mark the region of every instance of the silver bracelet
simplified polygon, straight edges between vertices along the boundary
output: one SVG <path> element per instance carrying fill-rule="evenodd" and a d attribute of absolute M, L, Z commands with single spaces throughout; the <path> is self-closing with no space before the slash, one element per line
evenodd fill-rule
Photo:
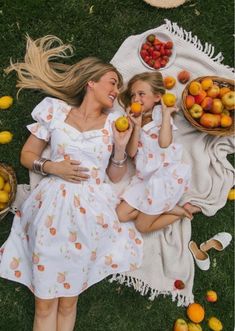
<path fill-rule="evenodd" d="M 119 167 L 124 167 L 125 163 L 127 159 L 127 155 L 125 151 L 124 153 L 124 158 L 121 160 L 115 160 L 113 156 L 111 158 L 111 162 L 114 166 Z"/>
<path fill-rule="evenodd" d="M 50 161 L 50 160 L 45 158 L 41 158 L 37 160 L 34 160 L 33 163 L 33 170 L 34 172 L 42 175 L 45 176 L 48 174 L 44 172 L 43 169 L 44 164 L 48 161 Z"/>

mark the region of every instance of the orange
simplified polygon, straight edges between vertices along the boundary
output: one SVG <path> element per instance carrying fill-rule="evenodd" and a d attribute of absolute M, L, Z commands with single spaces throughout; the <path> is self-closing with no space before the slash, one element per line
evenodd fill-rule
<path fill-rule="evenodd" d="M 203 307 L 200 304 L 196 303 L 191 303 L 187 308 L 187 315 L 190 320 L 195 323 L 199 323 L 204 319 L 205 315 L 205 311 Z"/>
<path fill-rule="evenodd" d="M 137 102 L 133 102 L 130 107 L 131 112 L 136 116 L 140 115 L 140 114 L 142 110 L 141 104 Z"/>
<path fill-rule="evenodd" d="M 123 116 L 122 116 L 118 118 L 117 118 L 115 122 L 116 129 L 120 132 L 122 132 L 126 131 L 129 127 L 129 123 L 127 117 Z"/>

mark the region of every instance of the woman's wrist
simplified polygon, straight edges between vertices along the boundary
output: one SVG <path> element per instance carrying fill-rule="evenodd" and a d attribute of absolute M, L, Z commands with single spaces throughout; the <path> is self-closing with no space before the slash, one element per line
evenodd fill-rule
<path fill-rule="evenodd" d="M 44 172 L 48 174 L 56 174 L 55 172 L 55 168 L 56 162 L 50 161 L 52 160 L 48 160 L 44 163 L 43 170 Z"/>

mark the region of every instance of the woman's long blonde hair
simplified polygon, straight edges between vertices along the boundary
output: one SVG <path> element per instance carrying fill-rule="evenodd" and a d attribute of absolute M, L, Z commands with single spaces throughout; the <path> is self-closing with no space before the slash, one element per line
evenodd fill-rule
<path fill-rule="evenodd" d="M 121 87 L 123 83 L 122 76 L 114 66 L 109 63 L 105 63 L 101 60 L 95 57 L 89 57 L 82 60 L 77 63 L 72 65 L 56 62 L 60 59 L 66 59 L 72 56 L 74 51 L 72 46 L 69 44 L 65 44 L 57 37 L 52 35 L 48 35 L 33 41 L 28 35 L 26 37 L 27 41 L 26 52 L 24 62 L 18 62 L 14 63 L 10 60 L 10 66 L 4 70 L 7 74 L 15 70 L 18 76 L 17 86 L 19 89 L 18 93 L 23 89 L 34 89 L 42 91 L 48 95 L 50 95 L 65 101 L 71 105 L 77 106 L 81 104 L 85 95 L 88 81 L 93 81 L 97 82 L 107 72 L 113 71 L 117 74 L 119 81 L 119 87 Z"/>
<path fill-rule="evenodd" d="M 131 103 L 131 96 L 132 92 L 131 90 L 134 83 L 138 81 L 143 81 L 148 83 L 151 87 L 152 92 L 155 94 L 161 94 L 161 95 L 165 93 L 165 89 L 164 87 L 162 74 L 160 72 L 156 71 L 157 72 L 146 72 L 138 74 L 137 74 L 130 79 L 126 87 L 123 92 L 119 94 L 118 100 L 122 107 L 127 108 Z"/>

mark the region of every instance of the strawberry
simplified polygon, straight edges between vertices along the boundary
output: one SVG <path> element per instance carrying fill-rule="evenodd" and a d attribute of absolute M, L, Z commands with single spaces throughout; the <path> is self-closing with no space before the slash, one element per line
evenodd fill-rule
<path fill-rule="evenodd" d="M 143 51 L 144 50 L 147 50 L 151 47 L 146 43 L 145 42 L 142 46 Z"/>
<path fill-rule="evenodd" d="M 149 34 L 151 35 L 148 35 L 146 39 L 148 40 L 146 41 L 150 41 L 148 42 L 153 43 L 155 39 L 155 35 L 153 34 Z"/>
<path fill-rule="evenodd" d="M 173 42 L 172 41 L 168 41 L 166 44 L 166 48 L 171 49 L 173 48 Z"/>
<path fill-rule="evenodd" d="M 163 46 L 162 45 L 160 51 L 161 55 L 165 55 L 165 50 Z"/>
<path fill-rule="evenodd" d="M 170 56 L 172 53 L 173 52 L 169 49 L 165 49 L 165 55 Z"/>
<path fill-rule="evenodd" d="M 162 67 L 166 67 L 164 66 L 168 63 L 166 61 L 162 59 L 160 62 L 161 66 Z"/>
<path fill-rule="evenodd" d="M 141 57 L 144 59 L 147 54 L 148 54 L 147 50 L 142 49 L 140 52 Z"/>
<path fill-rule="evenodd" d="M 180 290 L 185 288 L 185 285 L 183 281 L 181 280 L 176 280 L 174 283 L 174 285 L 176 289 L 180 289 Z"/>
<path fill-rule="evenodd" d="M 154 67 L 156 69 L 160 69 L 161 65 L 160 61 L 158 58 L 155 62 Z"/>

